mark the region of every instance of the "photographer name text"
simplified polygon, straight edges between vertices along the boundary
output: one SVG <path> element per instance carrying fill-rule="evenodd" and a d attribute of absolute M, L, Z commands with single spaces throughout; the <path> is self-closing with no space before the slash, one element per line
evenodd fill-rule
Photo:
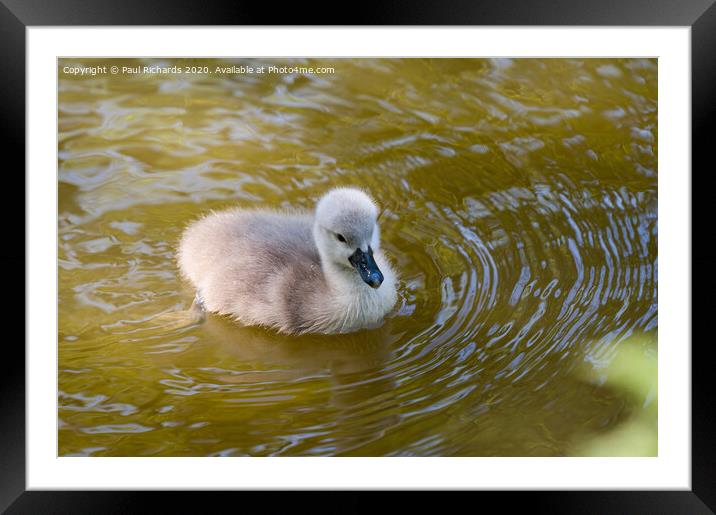
<path fill-rule="evenodd" d="M 331 67 L 278 66 L 274 65 L 248 66 L 242 65 L 220 66 L 160 66 L 156 65 L 144 66 L 135 66 L 99 65 L 97 66 L 65 66 L 61 69 L 64 74 L 80 76 L 117 75 L 150 75 L 154 74 L 175 75 L 190 74 L 223 75 L 266 74 L 330 74 L 335 73 L 335 69 Z"/>

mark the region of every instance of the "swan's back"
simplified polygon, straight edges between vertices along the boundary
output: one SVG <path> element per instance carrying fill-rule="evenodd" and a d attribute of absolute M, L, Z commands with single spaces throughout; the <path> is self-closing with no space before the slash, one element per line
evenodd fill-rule
<path fill-rule="evenodd" d="M 181 239 L 178 255 L 179 266 L 184 276 L 193 283 L 208 310 L 231 315 L 247 325 L 266 325 L 290 332 L 309 322 L 301 319 L 297 306 L 325 290 L 319 255 L 312 236 L 313 215 L 303 212 L 282 212 L 234 209 L 228 211 L 213 213 L 189 226 Z"/>

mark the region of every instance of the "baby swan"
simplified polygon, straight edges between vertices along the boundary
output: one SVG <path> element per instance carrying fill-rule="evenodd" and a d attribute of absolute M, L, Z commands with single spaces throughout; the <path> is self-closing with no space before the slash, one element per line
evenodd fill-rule
<path fill-rule="evenodd" d="M 244 325 L 263 325 L 285 333 L 344 333 L 377 326 L 396 302 L 396 274 L 380 248 L 380 236 L 377 222 L 378 208 L 368 195 L 356 188 L 336 188 L 324 195 L 317 204 L 315 212 L 232 209 L 211 214 L 193 223 L 184 232 L 178 249 L 178 262 L 182 273 L 194 286 L 206 310 L 231 316 Z"/>

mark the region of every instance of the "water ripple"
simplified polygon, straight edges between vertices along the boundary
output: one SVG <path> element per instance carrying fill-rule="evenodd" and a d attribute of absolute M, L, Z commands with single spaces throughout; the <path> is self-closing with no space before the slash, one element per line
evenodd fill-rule
<path fill-rule="evenodd" d="M 657 329 L 657 256 L 655 60 L 502 60 L 341 60 L 342 73 L 323 76 L 233 76 L 220 78 L 138 76 L 128 81 L 61 80 L 59 157 L 60 390 L 61 454 L 250 455 L 561 455 L 575 432 L 617 423 L 626 401 L 578 379 L 572 372 L 585 363 L 599 370 L 628 335 Z M 233 205 L 311 208 L 327 187 L 348 184 L 364 187 L 380 202 L 383 245 L 400 272 L 399 304 L 380 329 L 335 337 L 284 337 L 210 316 L 204 324 L 179 330 L 162 328 L 157 316 L 186 308 L 193 295 L 175 273 L 174 247 L 184 225 L 204 212 Z"/>

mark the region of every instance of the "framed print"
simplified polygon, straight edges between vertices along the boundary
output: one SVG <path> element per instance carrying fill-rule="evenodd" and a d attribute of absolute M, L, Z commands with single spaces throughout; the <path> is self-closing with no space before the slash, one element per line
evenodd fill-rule
<path fill-rule="evenodd" d="M 539 511 L 661 511 L 707 513 L 714 508 L 711 384 L 705 384 L 708 351 L 692 333 L 691 317 L 709 303 L 691 302 L 692 230 L 708 220 L 707 201 L 692 200 L 690 168 L 703 163 L 708 146 L 704 128 L 713 118 L 715 8 L 708 3 L 602 6 L 556 2 L 539 10 L 503 3 L 403 10 L 388 7 L 359 14 L 363 27 L 329 21 L 302 27 L 284 11 L 267 27 L 235 6 L 206 5 L 200 16 L 189 2 L 143 10 L 100 4 L 85 10 L 69 1 L 51 5 L 7 2 L 2 7 L 6 144 L 26 171 L 26 349 L 4 377 L 3 508 L 13 513 L 112 509 L 142 511 L 151 490 L 231 490 L 351 490 L 358 500 L 370 490 L 464 490 L 497 497 L 521 490 L 520 498 Z M 7 271 L 21 267 L 18 252 L 8 245 L 4 257 Z"/>

